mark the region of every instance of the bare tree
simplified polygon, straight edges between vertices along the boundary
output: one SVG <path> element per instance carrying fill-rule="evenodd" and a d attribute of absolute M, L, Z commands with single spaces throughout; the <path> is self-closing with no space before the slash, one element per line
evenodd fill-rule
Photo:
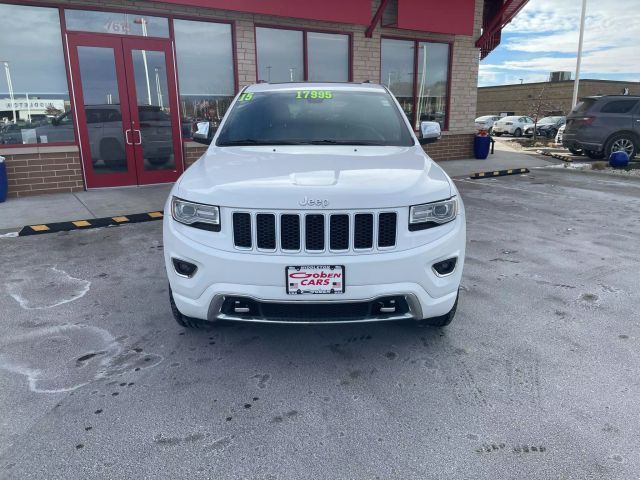
<path fill-rule="evenodd" d="M 545 95 L 546 83 L 542 88 L 538 95 L 534 98 L 532 100 L 529 107 L 530 116 L 534 119 L 534 124 L 532 142 L 535 142 L 537 138 L 537 124 L 540 119 L 552 112 L 560 110 L 557 105 L 554 105 Z"/>

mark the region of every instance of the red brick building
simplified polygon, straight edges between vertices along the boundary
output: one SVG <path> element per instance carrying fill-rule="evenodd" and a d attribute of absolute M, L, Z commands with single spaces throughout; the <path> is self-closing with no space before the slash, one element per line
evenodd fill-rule
<path fill-rule="evenodd" d="M 219 123 L 234 95 L 244 86 L 260 81 L 369 81 L 383 83 L 396 95 L 413 125 L 425 119 L 441 122 L 444 140 L 427 148 L 435 160 L 471 157 L 472 151 L 479 59 L 500 43 L 500 31 L 528 0 L 362 0 L 313 2 L 302 0 L 166 0 L 160 1 L 82 0 L 0 0 L 3 30 L 0 53 L 0 155 L 6 156 L 10 197 L 93 188 L 173 182 L 205 149 L 190 140 L 192 124 L 203 119 Z"/>

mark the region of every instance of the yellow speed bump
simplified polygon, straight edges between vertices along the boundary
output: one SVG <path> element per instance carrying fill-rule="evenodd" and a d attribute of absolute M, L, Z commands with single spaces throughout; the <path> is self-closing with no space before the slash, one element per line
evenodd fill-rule
<path fill-rule="evenodd" d="M 77 227 L 88 227 L 92 224 L 85 220 L 80 220 L 78 221 L 73 221 L 72 223 Z"/>
<path fill-rule="evenodd" d="M 487 178 L 492 177 L 512 175 L 530 173 L 530 171 L 526 168 L 518 168 L 516 169 L 511 169 L 495 171 L 483 172 L 472 173 L 470 176 L 471 179 Z"/>
<path fill-rule="evenodd" d="M 125 216 L 115 216 L 117 217 L 112 217 L 112 220 L 118 223 L 128 222 L 130 220 Z"/>
<path fill-rule="evenodd" d="M 152 218 L 161 218 L 163 217 L 163 213 L 159 212 L 155 211 L 157 212 L 149 212 L 148 215 Z"/>
<path fill-rule="evenodd" d="M 31 225 L 30 228 L 35 231 L 40 232 L 49 230 L 49 227 L 46 225 Z"/>

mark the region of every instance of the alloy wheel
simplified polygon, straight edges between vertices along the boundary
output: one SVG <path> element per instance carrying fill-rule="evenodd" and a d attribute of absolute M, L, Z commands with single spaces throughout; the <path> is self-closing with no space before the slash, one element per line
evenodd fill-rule
<path fill-rule="evenodd" d="M 627 155 L 631 156 L 634 151 L 634 146 L 631 140 L 624 138 L 619 138 L 612 143 L 611 152 L 620 151 L 624 151 Z"/>

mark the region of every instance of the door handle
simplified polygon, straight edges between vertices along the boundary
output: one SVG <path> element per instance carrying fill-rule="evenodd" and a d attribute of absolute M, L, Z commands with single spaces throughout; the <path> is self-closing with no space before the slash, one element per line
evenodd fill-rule
<path fill-rule="evenodd" d="M 125 140 L 127 145 L 133 145 L 135 144 L 131 142 L 129 138 L 129 134 L 131 133 L 131 129 L 127 129 L 126 131 L 125 129 Z"/>
<path fill-rule="evenodd" d="M 142 143 L 142 138 L 141 131 L 137 129 L 133 129 L 134 132 L 137 132 L 138 138 L 138 142 L 136 143 L 133 144 L 135 145 L 141 145 Z"/>

